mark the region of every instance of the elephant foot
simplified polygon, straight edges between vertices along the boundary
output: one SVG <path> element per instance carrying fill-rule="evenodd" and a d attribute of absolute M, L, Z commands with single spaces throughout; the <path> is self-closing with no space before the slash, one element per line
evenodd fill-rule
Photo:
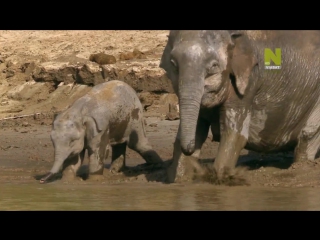
<path fill-rule="evenodd" d="M 212 184 L 219 185 L 236 186 L 249 185 L 245 177 L 245 168 L 232 168 L 224 167 L 217 170 L 216 168 L 209 166 L 201 178 L 206 182 L 208 182 Z"/>
<path fill-rule="evenodd" d="M 110 170 L 111 173 L 118 173 L 123 170 L 124 170 L 125 166 L 124 160 L 123 158 L 119 158 L 115 160 L 111 163 Z"/>
<path fill-rule="evenodd" d="M 180 161 L 176 164 L 174 161 L 167 169 L 167 181 L 168 183 L 189 182 L 193 180 L 196 174 L 199 175 L 203 175 L 205 172 L 195 158 L 191 157 L 185 157 L 180 159 Z"/>
<path fill-rule="evenodd" d="M 89 174 L 92 175 L 103 175 L 104 169 L 105 168 L 104 164 L 101 162 L 97 163 L 89 163 Z"/>
<path fill-rule="evenodd" d="M 72 169 L 71 169 L 67 171 L 65 171 L 64 170 L 63 175 L 61 179 L 63 181 L 74 181 L 78 179 L 80 179 Z"/>
<path fill-rule="evenodd" d="M 166 182 L 169 183 L 173 183 L 176 181 L 177 175 L 176 177 L 177 173 L 177 170 L 175 166 L 171 166 L 174 164 L 171 164 L 167 169 L 167 177 Z"/>
<path fill-rule="evenodd" d="M 50 172 L 46 174 L 40 179 L 39 183 L 40 182 L 42 184 L 52 182 L 60 178 L 57 173 L 52 173 Z"/>
<path fill-rule="evenodd" d="M 90 175 L 103 175 L 104 170 L 104 166 L 99 169 L 95 171 L 90 171 Z"/>

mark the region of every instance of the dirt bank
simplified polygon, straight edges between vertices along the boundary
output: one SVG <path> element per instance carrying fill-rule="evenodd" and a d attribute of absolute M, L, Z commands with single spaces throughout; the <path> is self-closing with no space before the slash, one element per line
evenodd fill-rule
<path fill-rule="evenodd" d="M 164 117 L 169 105 L 164 96 L 160 99 L 163 94 L 173 94 L 172 87 L 163 70 L 159 68 L 159 62 L 167 37 L 168 31 L 41 31 L 10 31 L 0 30 L 0 118 L 37 113 L 43 113 L 59 111 L 87 92 L 92 86 L 108 80 L 117 79 L 127 82 L 139 93 L 143 94 L 143 102 L 147 107 L 159 108 L 158 104 L 167 105 L 161 113 Z M 114 61 L 101 61 L 104 56 L 113 57 Z M 96 54 L 103 54 L 99 59 L 91 56 Z"/>
<path fill-rule="evenodd" d="M 171 85 L 163 70 L 158 67 L 160 58 L 167 38 L 168 31 L 13 31 L 0 30 L 0 37 L 0 183 L 9 181 L 24 182 L 37 182 L 32 176 L 47 172 L 51 167 L 53 162 L 53 147 L 49 137 L 53 114 L 65 108 L 78 98 L 90 90 L 92 86 L 104 81 L 115 79 L 123 80 L 128 83 L 137 91 L 144 106 L 147 119 L 147 133 L 154 148 L 164 160 L 168 160 L 172 157 L 173 143 L 179 122 L 178 116 L 177 97 L 173 93 Z M 305 162 L 291 165 L 292 153 L 268 155 L 264 156 L 243 150 L 238 164 L 246 167 L 244 184 L 262 186 L 287 187 L 320 186 L 320 179 L 318 175 L 320 166 L 317 162 Z M 143 160 L 134 152 L 128 149 L 128 164 L 130 168 L 125 173 L 113 174 L 107 173 L 101 178 L 92 178 L 85 181 L 77 180 L 71 183 L 96 182 L 100 183 L 164 181 L 165 177 L 165 170 L 160 168 L 156 169 L 149 169 L 143 168 Z M 218 144 L 211 141 L 210 137 L 206 141 L 200 161 L 205 165 L 213 162 L 217 149 Z M 111 63 L 105 64 L 90 55 L 104 52 Z M 106 163 L 106 168 L 110 163 L 110 157 Z M 62 182 L 71 181 L 65 178 Z"/>

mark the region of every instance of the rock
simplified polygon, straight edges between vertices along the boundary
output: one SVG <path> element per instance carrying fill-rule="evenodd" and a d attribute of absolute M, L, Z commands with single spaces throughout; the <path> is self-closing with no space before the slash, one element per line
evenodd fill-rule
<path fill-rule="evenodd" d="M 24 77 L 24 78 L 26 82 L 29 82 L 34 81 L 31 75 L 27 76 Z"/>
<path fill-rule="evenodd" d="M 168 93 L 164 94 L 160 97 L 159 102 L 160 105 L 169 105 L 170 103 L 174 104 L 178 104 L 178 98 L 176 94 L 172 93 Z"/>
<path fill-rule="evenodd" d="M 133 54 L 136 59 L 146 59 L 147 58 L 144 53 L 135 48 L 133 51 Z"/>
<path fill-rule="evenodd" d="M 52 82 L 52 86 L 58 86 L 62 81 L 65 85 L 73 83 L 77 83 L 89 85 L 95 85 L 107 81 L 116 79 L 124 81 L 134 88 L 135 91 L 140 92 L 167 93 L 172 93 L 173 91 L 172 85 L 165 73 L 159 66 L 159 60 L 148 61 L 142 60 L 139 60 L 128 63 L 119 62 L 115 64 L 100 65 L 94 62 L 87 61 L 86 63 L 82 63 L 78 62 L 74 64 L 70 64 L 69 62 L 47 62 L 43 63 L 29 62 L 19 65 L 15 74 L 14 78 L 20 79 L 24 78 L 25 81 L 48 82 Z M 15 68 L 6 68 L 5 71 L 9 78 L 12 74 L 9 69 L 17 69 Z"/>
<path fill-rule="evenodd" d="M 140 59 L 145 59 L 147 58 L 144 53 L 135 48 L 133 51 L 134 52 L 128 52 L 122 53 L 119 55 L 119 59 L 122 60 Z"/>
<path fill-rule="evenodd" d="M 28 122 L 24 121 L 22 124 L 23 127 L 26 127 L 30 125 Z"/>
<path fill-rule="evenodd" d="M 40 119 L 40 114 L 36 114 L 36 112 L 33 117 L 34 120 L 36 120 Z"/>
<path fill-rule="evenodd" d="M 12 69 L 7 69 L 6 72 L 6 78 L 9 78 L 14 76 L 15 75 L 15 71 Z"/>
<path fill-rule="evenodd" d="M 2 99 L 0 103 L 1 106 L 5 106 L 10 104 L 9 103 L 6 99 Z"/>
<path fill-rule="evenodd" d="M 28 100 L 35 96 L 39 99 L 46 99 L 46 98 L 49 93 L 49 89 L 46 85 L 45 83 L 37 83 L 34 81 L 32 82 L 27 82 L 12 89 L 7 93 L 7 95 L 9 99 L 18 100 Z"/>
<path fill-rule="evenodd" d="M 134 54 L 131 52 L 125 52 L 127 53 L 122 53 L 119 55 L 119 59 L 122 60 L 130 60 L 134 58 Z"/>
<path fill-rule="evenodd" d="M 177 105 L 170 103 L 169 106 L 169 111 L 166 115 L 165 120 L 169 120 L 171 121 L 175 120 L 180 119 L 179 111 L 178 109 L 178 105 Z"/>
<path fill-rule="evenodd" d="M 112 64 L 116 63 L 116 59 L 113 55 L 109 55 L 104 53 L 98 53 L 96 54 L 91 54 L 89 58 L 90 61 L 94 62 L 100 64 L 98 65 Z"/>
<path fill-rule="evenodd" d="M 76 66 L 67 66 L 63 68 L 62 68 L 57 71 L 56 77 L 56 81 L 61 82 L 62 82 L 67 85 L 68 84 L 70 84 L 75 83 L 76 79 L 76 75 L 78 70 Z"/>
<path fill-rule="evenodd" d="M 159 102 L 160 107 L 159 110 L 160 113 L 163 114 L 168 115 L 166 114 L 170 113 L 170 104 L 174 105 L 173 106 L 178 106 L 178 98 L 176 94 L 172 93 L 166 93 L 168 94 L 164 94 L 160 97 Z M 176 109 L 177 113 L 179 113 L 179 109 L 178 108 Z M 173 109 L 174 107 L 172 109 L 171 111 L 176 111 Z"/>
<path fill-rule="evenodd" d="M 92 62 L 88 62 L 90 63 L 85 64 L 80 68 L 78 73 L 77 74 L 77 82 L 80 83 L 88 85 L 97 85 L 97 84 L 105 82 L 105 81 L 102 74 L 100 66 L 96 63 Z"/>
<path fill-rule="evenodd" d="M 34 62 L 29 62 L 22 64 L 20 68 L 22 73 L 28 74 L 26 75 L 32 74 L 33 70 L 35 69 L 36 65 Z"/>
<path fill-rule="evenodd" d="M 68 102 L 73 102 L 80 97 L 86 94 L 92 87 L 86 85 L 76 84 L 69 84 L 67 85 L 63 85 L 59 87 L 53 92 L 50 94 L 49 95 L 47 100 L 45 101 L 48 103 L 53 103 L 61 101 L 62 97 L 66 97 L 68 98 Z M 56 109 L 53 109 L 53 112 L 56 112 Z M 64 108 L 66 105 L 68 104 L 64 104 Z"/>
<path fill-rule="evenodd" d="M 140 92 L 144 91 L 145 92 L 169 93 L 173 93 L 173 88 L 170 80 L 168 79 L 164 70 L 158 67 L 160 61 L 158 60 L 149 61 L 143 60 L 138 61 L 133 61 L 129 63 L 118 63 L 114 65 L 105 65 L 101 66 L 104 79 L 108 81 L 111 80 L 118 79 L 123 81 L 133 87 L 135 91 Z"/>
<path fill-rule="evenodd" d="M 38 82 L 43 82 L 54 81 L 63 82 L 67 84 L 75 82 L 76 76 L 77 71 L 79 66 L 75 65 L 71 65 L 70 66 L 68 62 L 47 62 L 36 66 L 33 71 L 32 74 L 33 79 Z"/>
<path fill-rule="evenodd" d="M 6 63 L 6 67 L 9 68 L 13 66 L 15 64 L 10 60 Z"/>
<path fill-rule="evenodd" d="M 139 99 L 142 105 L 144 110 L 148 109 L 146 108 L 152 105 L 154 101 L 153 97 L 152 99 L 152 94 L 149 92 L 142 92 L 138 94 Z"/>

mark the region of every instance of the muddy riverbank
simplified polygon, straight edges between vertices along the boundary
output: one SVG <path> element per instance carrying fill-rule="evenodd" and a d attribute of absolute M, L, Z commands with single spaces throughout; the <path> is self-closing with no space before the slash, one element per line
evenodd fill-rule
<path fill-rule="evenodd" d="M 1 132 L 0 149 L 1 162 L 0 167 L 0 182 L 6 183 L 10 182 L 33 183 L 39 183 L 33 177 L 46 172 L 52 167 L 54 157 L 53 152 L 53 146 L 50 139 L 50 134 L 51 128 L 50 119 L 40 119 L 27 121 L 22 118 L 2 122 Z M 320 165 L 317 161 L 292 164 L 293 153 L 285 153 L 264 155 L 243 150 L 237 167 L 243 169 L 242 173 L 243 181 L 237 185 L 255 186 L 288 187 L 320 187 L 320 179 L 319 175 Z M 136 182 L 148 184 L 148 182 L 164 182 L 166 176 L 165 169 L 148 169 L 143 167 L 144 161 L 136 152 L 129 149 L 127 151 L 127 162 L 128 168 L 125 172 L 116 174 L 111 174 L 108 170 L 111 160 L 109 156 L 105 163 L 106 169 L 105 173 L 103 177 L 93 177 L 83 182 L 80 178 L 75 180 L 63 178 L 57 182 L 77 184 L 82 184 L 85 182 L 96 182 L 99 184 L 109 184 L 125 182 Z M 155 117 L 146 118 L 146 131 L 152 145 L 163 160 L 169 162 L 172 156 L 174 138 L 179 124 L 179 120 L 171 121 L 165 120 Z M 211 141 L 211 135 L 209 135 L 204 147 L 199 161 L 205 166 L 212 164 L 217 151 L 218 143 Z M 86 156 L 83 169 L 87 164 L 88 159 Z M 199 178 L 193 182 L 199 183 Z"/>

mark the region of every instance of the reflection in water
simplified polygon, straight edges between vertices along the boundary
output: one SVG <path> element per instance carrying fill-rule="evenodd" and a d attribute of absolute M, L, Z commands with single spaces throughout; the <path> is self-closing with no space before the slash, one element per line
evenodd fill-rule
<path fill-rule="evenodd" d="M 119 184 L 107 185 L 103 184 L 99 185 L 82 184 L 74 185 L 58 183 L 43 185 L 37 183 L 31 184 L 1 184 L 0 206 L 0 210 L 320 210 L 320 192 L 313 188 L 297 188 L 293 189 L 285 188 L 265 188 L 243 187 L 220 187 L 209 185 L 187 185 L 141 184 Z"/>

